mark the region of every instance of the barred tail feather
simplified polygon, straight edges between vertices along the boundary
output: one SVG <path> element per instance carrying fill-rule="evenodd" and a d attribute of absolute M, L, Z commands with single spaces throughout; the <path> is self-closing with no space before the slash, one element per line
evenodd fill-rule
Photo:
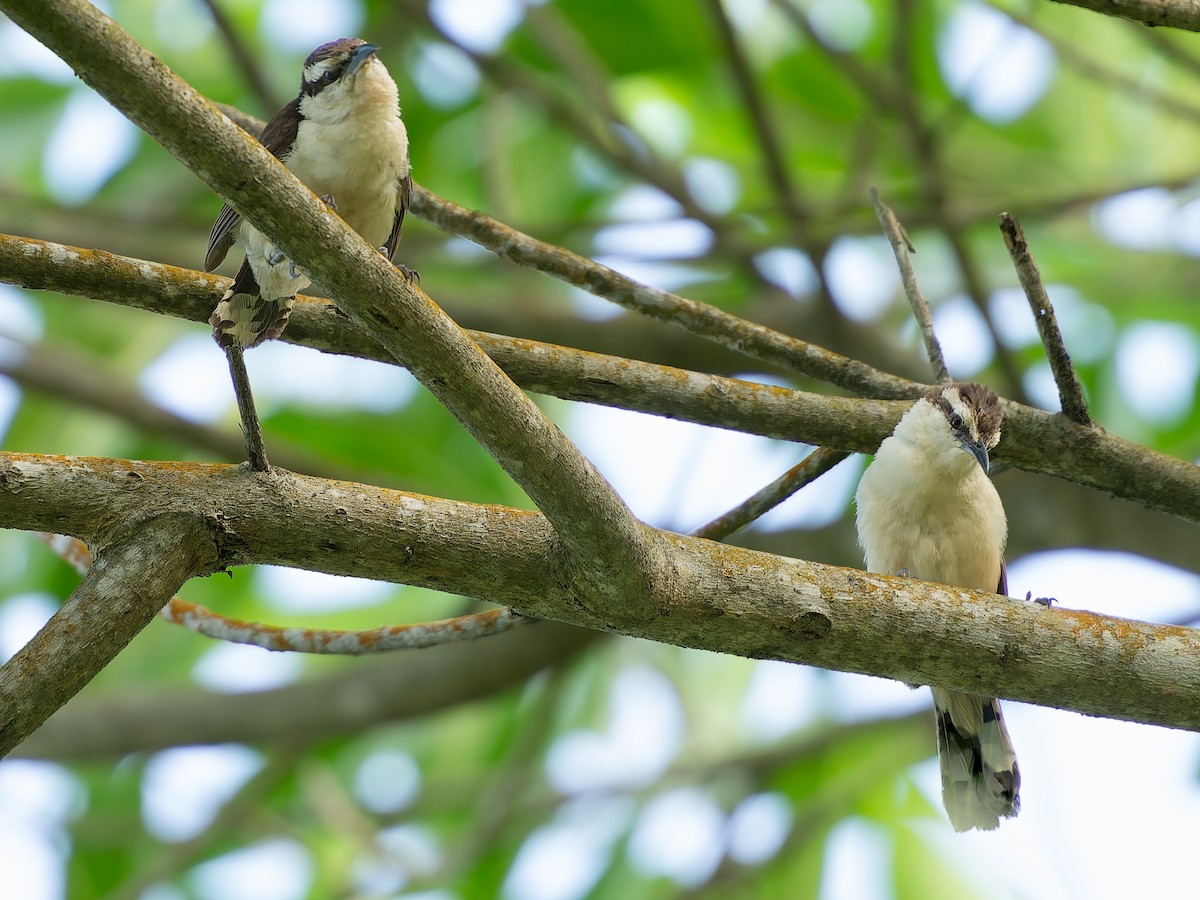
<path fill-rule="evenodd" d="M 245 348 L 251 348 L 265 341 L 279 337 L 287 326 L 295 296 L 271 300 L 263 299 L 259 286 L 248 263 L 244 261 L 233 283 L 220 300 L 209 320 L 213 328 L 213 338 L 221 347 L 227 347 L 235 341 Z"/>
<path fill-rule="evenodd" d="M 218 303 L 209 321 L 213 328 L 213 338 L 220 346 L 226 347 L 235 340 L 247 349 L 280 336 L 286 327 L 294 301 L 293 297 L 270 301 L 255 295 L 227 293 Z"/>
<path fill-rule="evenodd" d="M 961 832 L 975 828 L 989 830 L 997 828 L 1001 819 L 1015 816 L 1019 810 L 1019 770 L 998 700 L 933 688 L 944 805 L 955 830 Z"/>

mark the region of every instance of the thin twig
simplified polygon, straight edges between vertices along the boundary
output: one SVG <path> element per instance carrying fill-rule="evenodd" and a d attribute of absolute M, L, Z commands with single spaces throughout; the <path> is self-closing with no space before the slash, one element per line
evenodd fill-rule
<path fill-rule="evenodd" d="M 940 383 L 946 383 L 951 380 L 934 327 L 930 308 L 918 285 L 909 256 L 909 252 L 916 252 L 906 232 L 891 208 L 882 202 L 876 189 L 871 187 L 870 196 L 882 229 L 892 247 L 901 276 L 904 290 L 922 335 L 928 357 L 936 379 Z"/>
<path fill-rule="evenodd" d="M 288 651 L 314 654 L 358 656 L 400 649 L 417 649 L 498 634 L 525 622 L 534 621 L 507 609 L 496 609 L 437 621 L 353 631 L 284 627 L 248 622 L 225 616 L 175 596 L 160 611 L 161 618 L 213 639 L 261 647 L 273 651 Z M 40 532 L 41 539 L 82 575 L 86 575 L 92 564 L 91 553 L 83 542 L 73 537 Z"/>
<path fill-rule="evenodd" d="M 175 598 L 162 610 L 162 617 L 213 639 L 262 647 L 274 651 L 290 651 L 314 654 L 359 656 L 402 649 L 420 649 L 463 640 L 471 640 L 505 632 L 518 625 L 532 621 L 508 609 L 497 609 L 435 621 L 354 631 L 282 627 L 221 616 L 202 606 Z"/>
<path fill-rule="evenodd" d="M 999 218 L 999 226 L 1036 322 L 1059 393 L 1062 411 L 1069 418 L 1085 426 L 1092 424 L 1080 381 L 1067 351 L 1049 298 L 1018 221 L 1005 211 Z"/>
<path fill-rule="evenodd" d="M 850 453 L 824 448 L 817 448 L 799 463 L 732 509 L 692 532 L 693 536 L 722 541 L 750 523 L 761 517 L 848 457 Z"/>
<path fill-rule="evenodd" d="M 268 472 L 270 468 L 266 455 L 261 426 L 253 399 L 242 347 L 237 341 L 232 341 L 225 349 L 240 416 L 248 461 L 253 471 Z"/>
<path fill-rule="evenodd" d="M 444 231 L 461 236 L 515 263 L 536 269 L 644 316 L 669 323 L 757 359 L 785 367 L 857 394 L 899 399 L 915 397 L 912 383 L 841 355 L 742 318 L 709 305 L 644 285 L 599 263 L 537 239 L 486 216 L 416 187 L 413 194 L 412 212 Z"/>
<path fill-rule="evenodd" d="M 241 435 L 230 430 L 197 423 L 179 416 L 147 399 L 136 386 L 76 349 L 44 341 L 31 345 L 7 333 L 0 327 L 0 338 L 11 342 L 18 351 L 0 356 L 0 375 L 6 375 L 28 390 L 42 392 L 63 401 L 112 416 L 148 433 L 218 454 L 218 458 L 235 461 L 244 457 L 245 445 Z M 292 446 L 283 446 L 275 442 L 276 463 L 287 469 L 342 480 L 362 480 L 366 473 L 360 468 L 339 465 Z M 381 472 L 369 479 L 377 482 L 386 475 Z"/>

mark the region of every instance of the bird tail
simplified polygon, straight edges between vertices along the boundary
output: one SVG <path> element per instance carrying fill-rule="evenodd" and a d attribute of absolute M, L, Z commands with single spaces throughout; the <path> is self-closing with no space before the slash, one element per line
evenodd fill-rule
<path fill-rule="evenodd" d="M 264 299 L 249 263 L 244 261 L 232 284 L 219 301 L 209 321 L 213 328 L 213 338 L 223 349 L 235 341 L 245 348 L 251 348 L 265 341 L 279 337 L 287 326 L 295 296 L 271 300 Z"/>
<path fill-rule="evenodd" d="M 998 827 L 1000 818 L 1014 817 L 1019 811 L 1019 769 L 998 700 L 933 688 L 944 804 L 954 829 L 960 832 L 972 829 L 992 830 Z"/>

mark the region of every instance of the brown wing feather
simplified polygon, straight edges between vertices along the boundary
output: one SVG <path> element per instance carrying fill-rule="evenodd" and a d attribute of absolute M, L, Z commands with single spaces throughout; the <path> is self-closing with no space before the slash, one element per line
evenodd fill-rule
<path fill-rule="evenodd" d="M 282 160 L 294 144 L 299 122 L 299 96 L 284 106 L 267 124 L 258 139 L 268 151 Z M 225 203 L 210 233 L 203 271 L 210 272 L 216 269 L 224 259 L 234 240 L 234 230 L 241 220 L 240 214 L 229 204 Z"/>
<path fill-rule="evenodd" d="M 392 261 L 397 250 L 404 218 L 411 201 L 413 183 L 410 174 L 406 174 L 400 181 L 400 194 L 392 229 L 384 246 L 387 248 L 387 258 Z"/>
<path fill-rule="evenodd" d="M 234 240 L 234 230 L 241 219 L 240 215 L 230 204 L 225 204 L 211 230 L 204 265 L 204 271 L 211 272 L 219 266 L 227 254 Z"/>

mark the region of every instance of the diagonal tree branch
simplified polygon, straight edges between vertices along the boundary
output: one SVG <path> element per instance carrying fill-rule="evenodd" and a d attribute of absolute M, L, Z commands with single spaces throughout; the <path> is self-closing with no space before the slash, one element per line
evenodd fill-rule
<path fill-rule="evenodd" d="M 445 231 L 458 235 L 520 265 L 529 266 L 647 317 L 667 322 L 755 358 L 779 365 L 854 393 L 890 398 L 915 397 L 913 383 L 804 341 L 748 321 L 704 303 L 694 301 L 640 283 L 594 261 L 546 243 L 480 214 L 418 188 L 413 193 L 413 212 Z"/>
<path fill-rule="evenodd" d="M 1076 6 L 1106 15 L 1121 17 L 1152 27 L 1172 27 L 1192 31 L 1200 31 L 1200 4 L 1192 0 L 1050 0 L 1052 2 Z"/>
<path fill-rule="evenodd" d="M 576 568 L 573 577 L 580 602 L 603 607 L 614 621 L 655 615 L 657 611 L 633 606 L 633 598 L 646 597 L 644 582 L 664 576 L 660 548 L 581 453 L 425 294 L 405 280 L 388 261 L 351 230 L 256 141 L 247 136 L 89 2 L 73 0 L 47 5 L 31 0 L 3 0 L 0 9 L 72 65 L 78 74 L 197 174 L 337 298 L 343 310 L 426 385 L 513 477 L 558 528 Z"/>
<path fill-rule="evenodd" d="M 892 248 L 901 277 L 903 288 L 921 333 L 929 360 L 936 380 L 941 384 L 951 380 L 935 330 L 931 311 L 928 303 L 921 291 L 913 270 L 910 254 L 916 252 L 905 230 L 892 209 L 882 202 L 876 189 L 871 187 L 870 196 L 882 229 Z"/>
<path fill-rule="evenodd" d="M 1092 422 L 1079 378 L 1065 346 L 1052 305 L 1019 223 L 1012 215 L 1004 211 L 999 218 L 999 226 L 1044 346 L 1049 364 L 1057 386 L 1063 413 L 1081 425 L 1090 426 Z"/>
<path fill-rule="evenodd" d="M 155 516 L 151 508 L 143 508 L 142 513 L 123 522 L 124 527 L 106 543 L 84 580 L 38 634 L 0 668 L 0 757 L 6 755 L 84 686 L 144 628 L 190 576 L 212 571 L 216 560 L 215 547 L 202 519 L 192 516 Z"/>
<path fill-rule="evenodd" d="M 645 604 L 670 613 L 615 628 L 606 615 L 579 603 L 566 581 L 561 542 L 542 515 L 283 474 L 271 479 L 245 478 L 231 467 L 36 456 L 0 453 L 0 519 L 21 528 L 72 533 L 103 545 L 118 522 L 135 521 L 149 508 L 168 520 L 189 519 L 217 545 L 217 565 L 272 563 L 448 590 L 511 606 L 523 614 L 685 646 L 869 674 L 1153 724 L 1200 731 L 1200 634 L 1193 629 L 1150 624 L 1018 601 L 991 594 L 776 557 L 692 537 L 659 532 L 674 578 L 646 584 Z"/>

